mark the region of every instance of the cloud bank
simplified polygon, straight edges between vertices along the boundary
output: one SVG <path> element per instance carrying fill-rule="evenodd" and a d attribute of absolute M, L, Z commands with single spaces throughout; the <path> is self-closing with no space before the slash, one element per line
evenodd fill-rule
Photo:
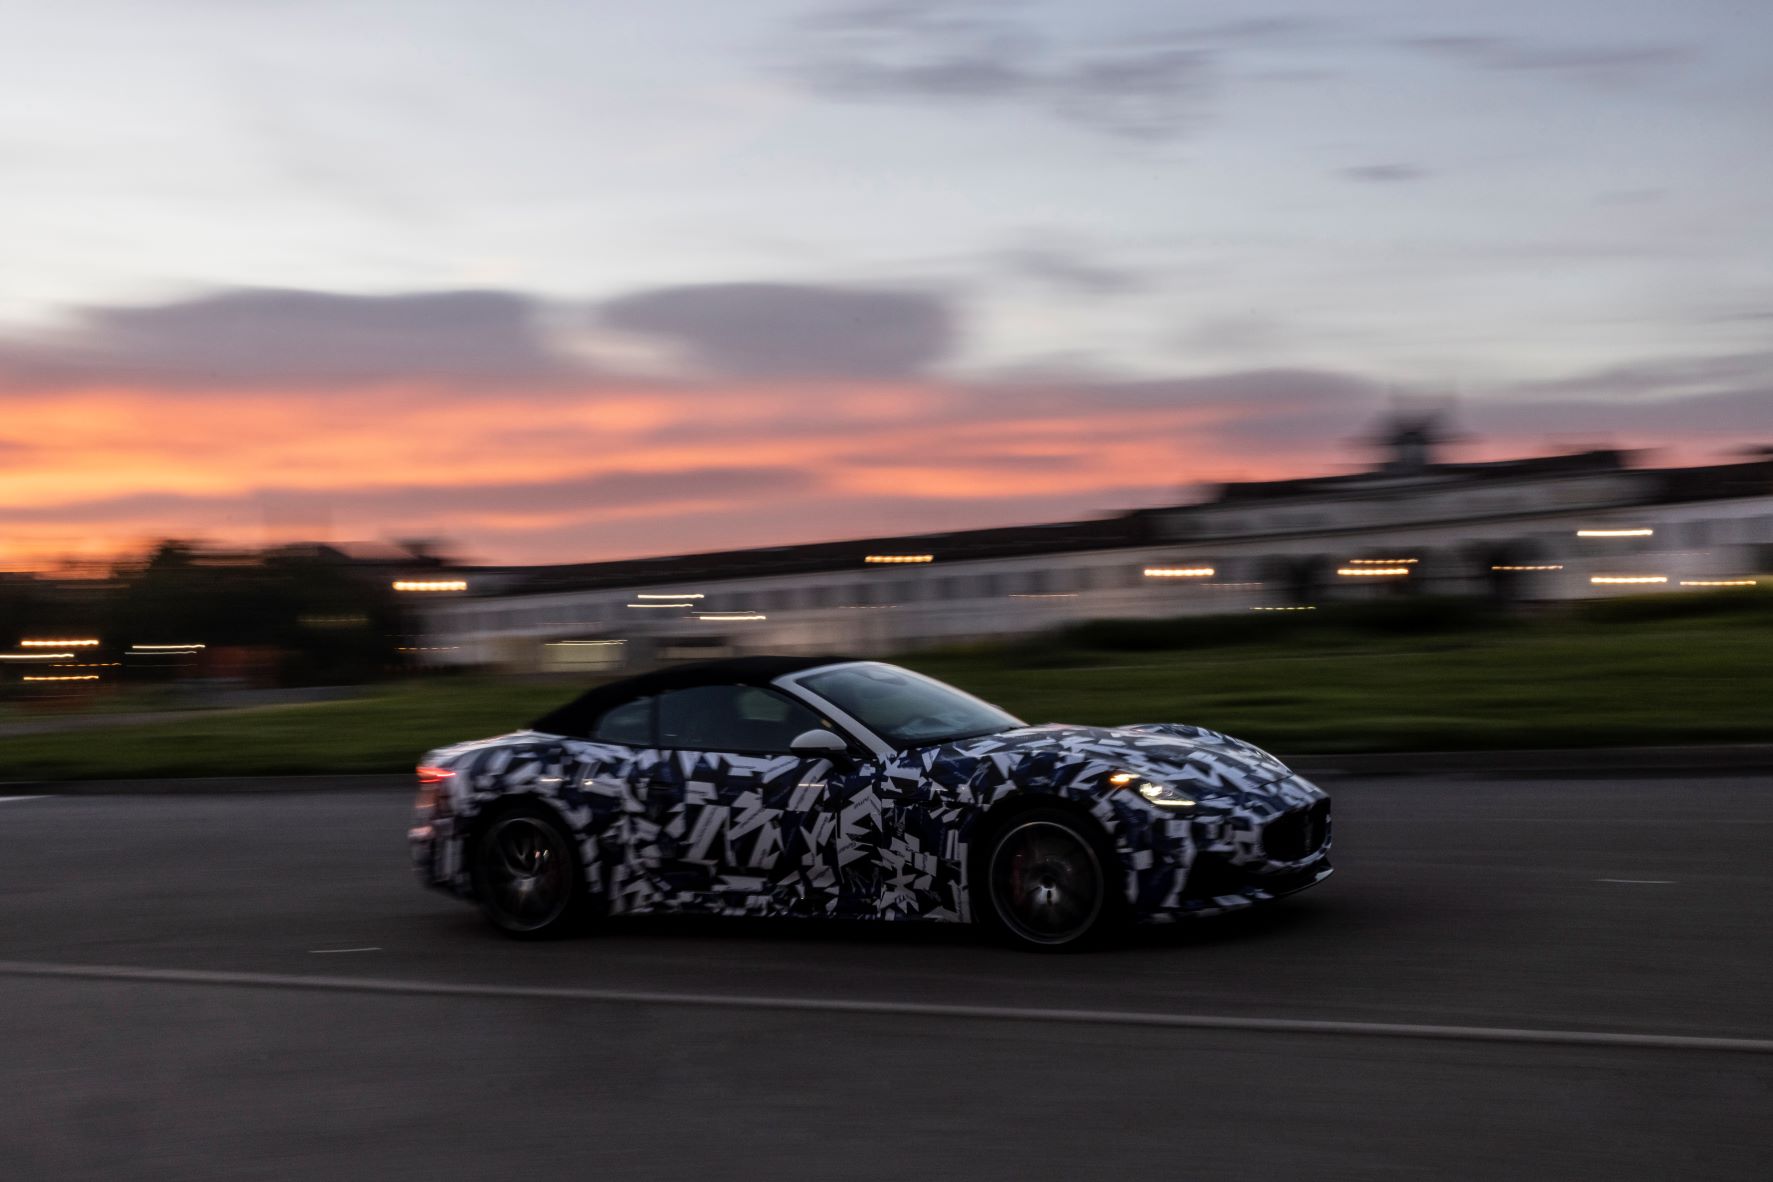
<path fill-rule="evenodd" d="M 958 380 L 941 368 L 963 343 L 962 318 L 943 293 L 757 282 L 653 289 L 567 308 L 516 292 L 442 292 L 368 297 L 324 292 L 227 292 L 145 306 L 93 309 L 56 339 L 14 337 L 0 352 L 0 401 L 7 413 L 0 471 L 0 568 L 71 554 L 110 555 L 158 536 L 204 536 L 250 544 L 318 533 L 338 539 L 442 535 L 488 561 L 563 561 L 1054 519 L 1178 501 L 1202 483 L 1343 471 L 1367 459 L 1359 444 L 1401 391 L 1383 376 L 1296 366 L 1123 380 L 1040 371 Z M 1494 458 L 1585 444 L 1660 448 L 1673 461 L 1773 442 L 1773 352 L 1650 358 L 1466 397 L 1457 412 L 1471 458 Z M 670 342 L 686 361 L 674 376 L 587 367 L 539 326 L 563 315 Z"/>

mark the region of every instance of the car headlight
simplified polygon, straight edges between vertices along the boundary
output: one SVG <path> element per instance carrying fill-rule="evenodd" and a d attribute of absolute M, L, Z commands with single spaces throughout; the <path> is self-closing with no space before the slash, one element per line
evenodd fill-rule
<path fill-rule="evenodd" d="M 1197 802 L 1186 793 L 1171 785 L 1149 779 L 1139 773 L 1127 772 L 1116 772 L 1108 778 L 1110 784 L 1116 787 L 1135 789 L 1147 802 L 1166 808 L 1191 808 Z"/>

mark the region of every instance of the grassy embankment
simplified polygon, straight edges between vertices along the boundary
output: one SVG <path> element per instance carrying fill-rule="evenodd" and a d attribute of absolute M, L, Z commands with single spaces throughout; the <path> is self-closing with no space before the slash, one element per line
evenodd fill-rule
<path fill-rule="evenodd" d="M 904 662 L 982 695 L 1027 719 L 1103 723 L 1180 720 L 1221 728 L 1283 753 L 1773 741 L 1773 595 L 1758 592 L 1675 596 L 1587 604 L 1528 620 L 1501 619 L 1466 605 L 1426 603 L 1310 613 L 1095 623 L 1037 639 L 918 654 Z M 403 771 L 428 747 L 517 727 L 569 695 L 575 687 L 474 679 L 443 679 L 384 687 L 361 700 L 249 710 L 141 726 L 0 739 L 0 780 Z"/>

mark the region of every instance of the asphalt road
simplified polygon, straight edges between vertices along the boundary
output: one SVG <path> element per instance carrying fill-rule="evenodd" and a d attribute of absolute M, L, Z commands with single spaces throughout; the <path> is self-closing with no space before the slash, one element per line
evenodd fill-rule
<path fill-rule="evenodd" d="M 880 1178 L 1773 1178 L 1773 780 L 1396 780 L 1337 785 L 1337 877 L 1255 919 L 1149 932 L 1115 951 L 1039 957 L 977 944 L 966 931 L 712 922 L 625 922 L 584 940 L 528 946 L 496 937 L 464 906 L 419 890 L 405 866 L 406 799 L 391 794 L 45 798 L 0 803 L 0 1178 Z M 1614 1042 L 1538 1041 L 1593 1033 L 1620 1035 Z M 1219 1026 L 1153 1026 L 1150 1014 Z"/>

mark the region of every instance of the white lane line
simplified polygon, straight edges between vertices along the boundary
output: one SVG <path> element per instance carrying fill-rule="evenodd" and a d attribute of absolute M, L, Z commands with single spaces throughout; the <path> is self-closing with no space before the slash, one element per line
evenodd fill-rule
<path fill-rule="evenodd" d="M 40 795 L 20 795 L 16 796 L 0 796 L 0 803 L 5 803 L 26 801 L 42 799 L 45 798 Z"/>
<path fill-rule="evenodd" d="M 1674 885 L 1676 880 L 1659 880 L 1612 878 L 1600 878 L 1595 881 L 1602 883 L 1621 884 L 1654 885 Z"/>
<path fill-rule="evenodd" d="M 1300 1035 L 1333 1035 L 1512 1043 L 1773 1054 L 1773 1039 L 1593 1031 L 1295 1019 L 879 1001 L 448 983 L 414 980 L 0 961 L 0 976 L 346 992 L 437 997 L 557 1001 L 984 1020 L 1252 1032 Z"/>
<path fill-rule="evenodd" d="M 328 948 L 309 949 L 310 954 L 326 954 L 355 953 L 381 951 L 381 946 L 360 946 L 362 947 Z"/>

